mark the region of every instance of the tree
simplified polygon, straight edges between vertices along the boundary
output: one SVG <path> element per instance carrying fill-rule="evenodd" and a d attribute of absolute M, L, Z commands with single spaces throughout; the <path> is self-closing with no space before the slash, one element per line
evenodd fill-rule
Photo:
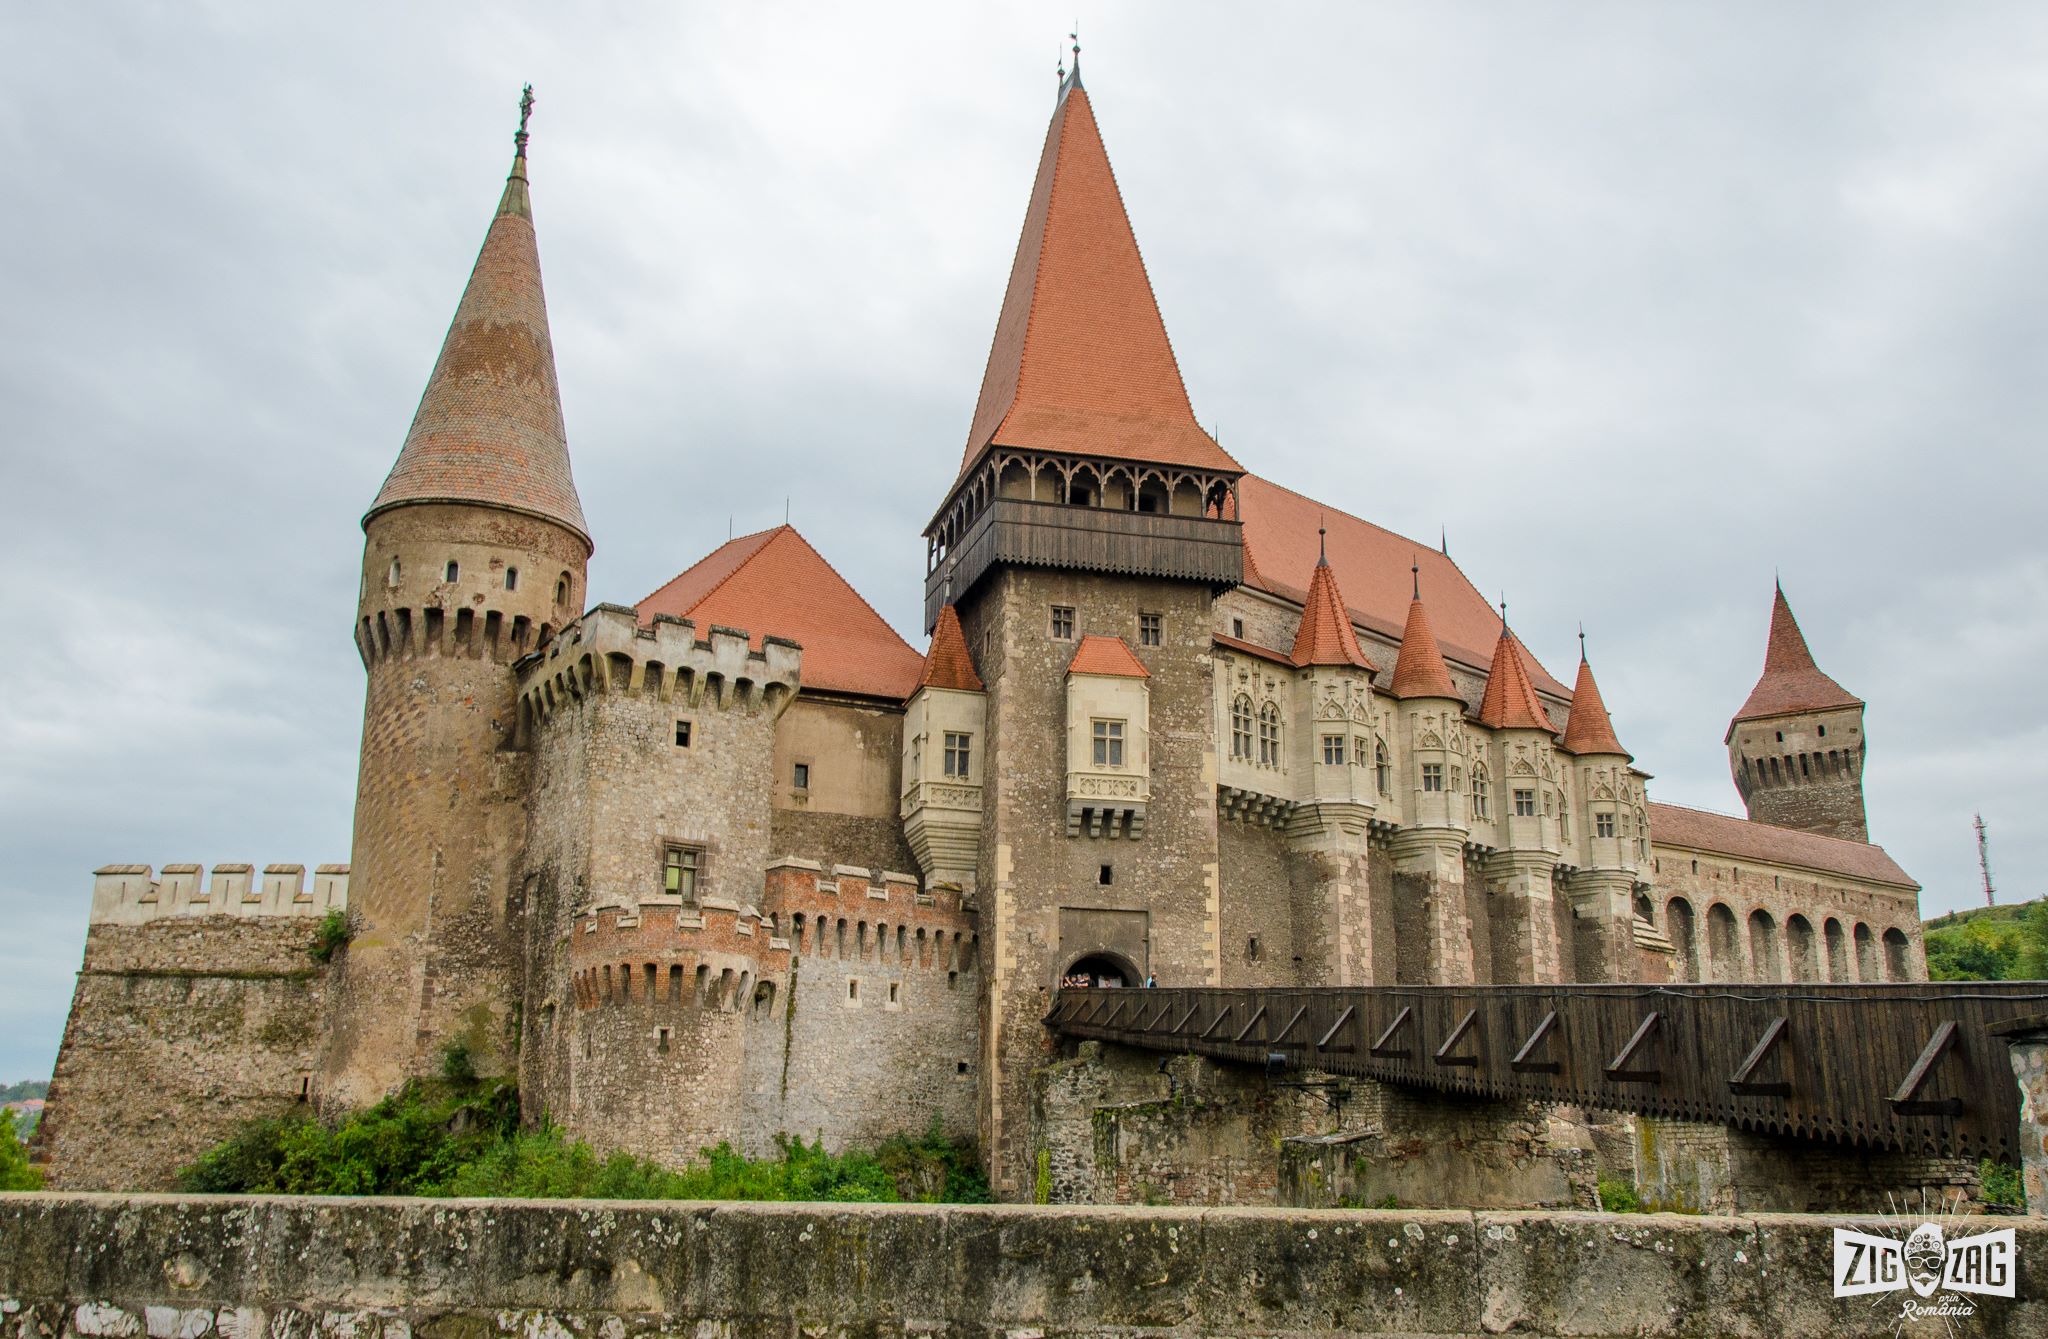
<path fill-rule="evenodd" d="M 16 1134 L 12 1112 L 0 1108 L 0 1190 L 40 1190 L 42 1182 L 41 1172 L 29 1164 L 26 1148 Z"/>

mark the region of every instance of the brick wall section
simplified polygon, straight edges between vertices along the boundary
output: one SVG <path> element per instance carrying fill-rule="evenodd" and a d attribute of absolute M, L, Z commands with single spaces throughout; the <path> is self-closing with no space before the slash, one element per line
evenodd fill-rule
<path fill-rule="evenodd" d="M 982 581 L 961 608 L 962 624 L 986 687 L 991 793 L 986 796 L 977 884 L 982 911 L 986 1000 L 982 1136 L 999 1196 L 1028 1195 L 1033 1173 L 1028 1131 L 1029 1071 L 1051 1057 L 1049 1038 L 1042 1024 L 1057 973 L 1099 944 L 1060 942 L 1062 907 L 1136 913 L 1145 917 L 1149 961 L 1130 964 L 1164 982 L 1209 983 L 1217 979 L 1220 945 L 1210 597 L 1204 587 L 1176 582 L 1004 568 Z M 1127 638 L 1149 672 L 1150 798 L 1143 835 L 1135 839 L 1066 836 L 1066 667 L 1078 643 L 1049 636 L 1049 609 L 1056 604 L 1075 609 L 1075 637 L 1093 633 Z M 1163 645 L 1139 647 L 1136 632 L 1139 612 L 1160 614 Z M 1101 885 L 1098 867 L 1111 863 L 1113 883 Z"/>
<path fill-rule="evenodd" d="M 566 528 L 526 516 L 479 507 L 416 504 L 381 513 L 367 527 L 356 635 L 368 672 L 351 867 L 356 940 L 336 983 L 336 1010 L 320 1068 L 322 1102 L 355 1106 L 373 1102 L 411 1075 L 434 1072 L 448 1043 L 462 1039 L 486 1073 L 512 1067 L 524 967 L 511 869 L 524 839 L 529 756 L 516 748 L 517 709 L 512 661 L 571 619 L 583 594 L 586 544 Z M 504 589 L 510 566 L 522 573 L 514 590 Z M 449 561 L 457 563 L 457 581 L 445 581 Z"/>
<path fill-rule="evenodd" d="M 1660 845 L 1653 847 L 1652 890 L 1656 923 L 1674 943 L 1673 978 L 1680 980 L 1807 980 L 1841 982 L 1926 979 L 1924 944 L 1915 892 L 1801 870 L 1741 862 L 1720 854 Z M 1733 928 L 1732 939 L 1713 933 L 1716 925 Z M 1714 913 L 1717 906 L 1728 909 L 1725 920 Z"/>
<path fill-rule="evenodd" d="M 36 1145 L 53 1189 L 168 1189 L 176 1171 L 251 1119 L 302 1110 L 302 1085 L 312 1073 L 322 1031 L 326 972 L 307 956 L 315 925 L 303 917 L 238 918 L 218 915 L 92 927 Z"/>
<path fill-rule="evenodd" d="M 1817 1141 L 1784 1140 L 1720 1125 L 1638 1116 L 1635 1121 L 1637 1185 L 1646 1210 L 1718 1214 L 1749 1213 L 1909 1213 L 1924 1205 L 1956 1205 L 1960 1213 L 1982 1212 L 1981 1189 L 1975 1160 L 1871 1150 Z"/>

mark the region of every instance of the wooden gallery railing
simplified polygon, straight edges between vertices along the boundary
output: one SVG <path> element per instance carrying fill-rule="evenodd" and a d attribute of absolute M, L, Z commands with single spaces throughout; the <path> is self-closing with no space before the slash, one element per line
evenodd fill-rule
<path fill-rule="evenodd" d="M 2016 1159 L 2019 1095 L 2003 1041 L 1988 1032 L 1990 1023 L 2048 1011 L 2048 982 L 1866 984 L 1412 986 L 1296 989 L 1062 989 L 1046 1022 L 1062 1035 L 1267 1066 L 1356 1076 L 1474 1096 L 1572 1103 L 1931 1155 Z"/>

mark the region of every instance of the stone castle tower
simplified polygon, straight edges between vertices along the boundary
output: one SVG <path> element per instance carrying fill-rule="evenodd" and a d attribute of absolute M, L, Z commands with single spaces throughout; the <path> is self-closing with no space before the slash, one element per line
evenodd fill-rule
<path fill-rule="evenodd" d="M 1753 821 L 1861 842 L 1869 841 L 1862 788 L 1866 743 L 1863 727 L 1865 705 L 1818 668 L 1780 586 L 1775 593 L 1763 674 L 1730 725 L 1725 739 L 1734 781 Z"/>
<path fill-rule="evenodd" d="M 512 867 L 522 844 L 530 755 L 514 747 L 517 710 L 513 662 L 539 648 L 581 610 L 591 542 L 571 473 L 529 199 L 524 112 L 505 189 L 401 452 L 364 519 L 365 542 L 355 635 L 368 675 L 351 867 L 355 937 L 346 956 L 318 1081 L 322 1102 L 349 1105 L 377 1099 L 409 1076 L 435 1071 L 448 1044 L 463 1041 L 485 1073 L 511 1068 L 525 948 Z"/>

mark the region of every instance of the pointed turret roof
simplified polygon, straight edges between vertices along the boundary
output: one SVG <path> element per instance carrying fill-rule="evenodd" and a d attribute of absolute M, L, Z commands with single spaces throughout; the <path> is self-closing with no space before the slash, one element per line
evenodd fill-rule
<path fill-rule="evenodd" d="M 1573 693 L 1570 713 L 1562 741 L 1564 750 L 1578 755 L 1613 754 L 1633 759 L 1619 742 L 1582 647 L 1582 656 Z"/>
<path fill-rule="evenodd" d="M 590 537 L 571 472 L 531 211 L 522 120 L 517 151 L 500 202 L 400 454 L 364 520 L 399 505 L 436 502 L 481 504 L 540 517 L 568 528 L 590 545 Z"/>
<path fill-rule="evenodd" d="M 1313 572 L 1292 653 L 1293 662 L 1299 667 L 1349 665 L 1372 673 L 1376 669 L 1362 651 L 1332 569 L 1325 556 L 1320 558 Z"/>
<path fill-rule="evenodd" d="M 1477 716 L 1478 722 L 1491 728 L 1535 729 L 1555 733 L 1555 728 L 1533 686 L 1526 653 L 1515 634 L 1503 623 L 1490 669 L 1484 695 Z"/>
<path fill-rule="evenodd" d="M 1780 585 L 1775 589 L 1764 671 L 1749 696 L 1731 721 L 1730 734 L 1735 723 L 1759 718 L 1863 705 L 1862 701 L 1851 694 L 1818 668 Z"/>
<path fill-rule="evenodd" d="M 949 603 L 940 610 L 918 686 L 974 692 L 984 691 L 984 685 L 975 668 L 955 606 Z"/>
<path fill-rule="evenodd" d="M 1050 123 L 962 463 L 963 477 L 991 444 L 1234 472 L 1242 468 L 1197 424 L 1087 95 L 1076 72 L 1065 80 Z"/>
<path fill-rule="evenodd" d="M 1414 577 L 1413 592 L 1401 638 L 1397 660 L 1389 685 L 1390 694 L 1400 699 L 1432 697 L 1463 701 L 1452 680 L 1420 593 L 1418 572 Z"/>

